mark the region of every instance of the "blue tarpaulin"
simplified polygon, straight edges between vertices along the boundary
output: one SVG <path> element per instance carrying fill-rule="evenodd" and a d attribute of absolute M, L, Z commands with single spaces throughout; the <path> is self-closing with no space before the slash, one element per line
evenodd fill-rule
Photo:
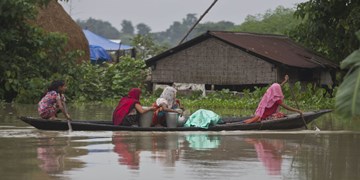
<path fill-rule="evenodd" d="M 109 54 L 107 53 L 105 49 L 100 46 L 92 45 L 90 45 L 90 60 L 93 61 L 107 61 L 111 60 L 111 58 Z"/>
<path fill-rule="evenodd" d="M 132 49 L 132 47 L 128 45 L 123 44 L 119 45 L 119 43 L 116 43 L 108 39 L 94 33 L 86 29 L 83 29 L 83 31 L 89 43 L 89 45 L 101 46 L 103 48 L 108 51 L 114 51 L 119 50 L 119 46 L 120 48 L 120 50 L 125 50 Z"/>

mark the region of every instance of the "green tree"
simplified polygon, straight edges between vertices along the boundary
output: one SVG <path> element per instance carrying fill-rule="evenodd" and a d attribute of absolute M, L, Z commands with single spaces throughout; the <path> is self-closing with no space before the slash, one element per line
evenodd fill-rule
<path fill-rule="evenodd" d="M 25 0 L 12 0 L 10 1 L 1 1 L 0 6 L 0 24 L 1 22 L 0 34 L 0 99 L 4 99 L 7 101 L 13 101 L 18 94 L 25 92 L 27 88 L 32 88 L 38 84 L 29 84 L 32 82 L 38 82 L 50 78 L 55 74 L 61 74 L 65 72 L 68 67 L 65 63 L 70 62 L 75 62 L 74 58 L 67 58 L 63 50 L 68 38 L 65 35 L 57 33 L 49 33 L 44 31 L 40 28 L 29 22 L 36 17 L 38 8 L 47 4 L 50 0 L 35 0 L 31 1 Z M 34 79 L 39 79 L 39 81 L 35 81 Z"/>
<path fill-rule="evenodd" d="M 187 16 L 180 21 L 176 21 L 165 31 L 156 33 L 152 33 L 152 37 L 153 37 L 155 42 L 162 44 L 164 44 L 167 46 L 174 46 L 178 45 L 179 41 L 183 38 L 190 29 L 196 22 L 198 20 L 195 16 L 195 14 L 187 14 Z M 212 30 L 220 30 L 218 31 L 226 30 L 230 30 L 234 27 L 234 23 L 226 21 L 222 21 L 218 22 L 212 22 L 200 23 L 196 26 L 195 27 L 189 35 L 188 34 L 187 40 L 191 39 L 207 31 Z"/>
<path fill-rule="evenodd" d="M 201 32 L 205 32 L 209 30 L 220 31 L 230 30 L 234 28 L 235 26 L 236 25 L 232 22 L 228 21 L 220 21 L 218 22 L 212 22 L 200 23 L 195 29 L 196 31 Z"/>
<path fill-rule="evenodd" d="M 196 14 L 194 14 L 190 13 L 185 16 L 187 17 L 182 20 L 182 25 L 186 26 L 188 28 L 192 27 L 198 20 L 198 17 L 197 19 Z"/>
<path fill-rule="evenodd" d="M 123 20 L 121 24 L 122 28 L 122 33 L 132 35 L 134 34 L 134 28 L 131 21 L 125 20 Z"/>
<path fill-rule="evenodd" d="M 194 28 L 193 33 L 190 34 L 189 37 L 195 37 L 210 30 L 213 31 L 225 31 L 232 30 L 235 26 L 236 25 L 232 22 L 226 21 L 221 21 L 217 22 L 210 22 L 202 23 L 198 24 L 198 26 Z"/>
<path fill-rule="evenodd" d="M 118 39 L 120 36 L 120 32 L 108 22 L 106 21 L 98 20 L 91 18 L 85 21 L 79 20 L 76 21 L 76 22 L 80 27 L 84 29 L 88 29 L 93 32 L 109 39 Z"/>
<path fill-rule="evenodd" d="M 133 37 L 132 39 L 132 43 L 131 43 L 136 49 L 138 53 L 137 54 L 137 59 L 142 59 L 144 60 L 151 57 L 155 56 L 164 51 L 168 48 L 168 47 L 164 45 L 160 45 L 154 42 L 154 40 L 151 35 L 141 35 L 139 34 Z"/>
<path fill-rule="evenodd" d="M 238 26 L 234 28 L 235 31 L 248 32 L 264 33 L 275 34 L 288 35 L 289 31 L 295 28 L 300 22 L 300 21 L 296 19 L 293 15 L 294 14 L 294 10 L 293 9 L 285 8 L 283 6 L 279 6 L 274 10 L 267 10 L 267 12 L 263 14 L 253 15 L 249 15 L 246 17 L 245 22 Z"/>
<path fill-rule="evenodd" d="M 177 44 L 186 33 L 187 29 L 188 30 L 187 26 L 185 26 L 181 23 L 179 21 L 175 21 L 165 32 L 167 38 L 167 42 L 171 44 Z"/>
<path fill-rule="evenodd" d="M 143 23 L 139 23 L 136 27 L 137 29 L 137 33 L 141 35 L 145 35 L 151 32 L 151 28 L 147 25 Z"/>
<path fill-rule="evenodd" d="M 184 37 L 187 32 L 196 22 L 197 21 L 196 14 L 187 14 L 185 18 L 182 19 L 182 22 L 178 21 L 174 21 L 173 23 L 165 32 L 155 33 L 154 36 L 156 40 L 157 41 L 163 44 L 169 44 L 172 46 L 177 45 L 182 38 Z"/>
<path fill-rule="evenodd" d="M 146 77 L 145 64 L 143 60 L 130 58 L 132 57 L 124 56 L 119 63 L 105 63 L 101 65 L 93 65 L 88 62 L 85 62 L 75 67 L 74 70 L 70 74 L 71 78 L 67 82 L 75 85 L 73 85 L 68 87 L 67 96 L 69 92 L 76 101 L 84 102 L 95 101 L 103 101 L 106 99 L 114 99 L 127 94 L 128 91 L 133 87 L 142 87 Z"/>
<path fill-rule="evenodd" d="M 360 1 L 348 0 L 311 0 L 300 4 L 299 4 L 295 13 L 296 16 L 302 19 L 302 22 L 294 29 L 293 36 L 296 40 L 308 47 L 317 51 L 336 62 L 339 62 L 359 47 L 359 41 L 356 41 L 355 32 L 360 29 Z"/>

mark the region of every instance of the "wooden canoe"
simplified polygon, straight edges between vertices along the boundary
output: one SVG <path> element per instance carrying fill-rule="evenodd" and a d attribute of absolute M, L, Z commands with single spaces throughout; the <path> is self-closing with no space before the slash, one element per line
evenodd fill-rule
<path fill-rule="evenodd" d="M 303 120 L 299 114 L 290 114 L 283 118 L 276 119 L 272 120 L 265 120 L 261 122 L 257 123 L 247 124 L 241 122 L 250 117 L 234 118 L 223 118 L 224 123 L 212 126 L 207 129 L 196 127 L 177 127 L 173 128 L 163 127 L 145 127 L 123 126 L 119 126 L 113 125 L 111 121 L 89 121 L 75 120 L 71 121 L 72 130 L 75 131 L 224 131 L 247 130 L 283 130 L 303 128 L 304 126 L 304 120 L 308 124 L 313 121 L 320 116 L 333 110 L 326 109 L 322 110 L 304 112 L 303 116 Z M 38 129 L 43 130 L 50 130 L 61 131 L 68 130 L 68 125 L 66 120 L 47 120 L 35 117 L 28 117 L 22 116 L 18 118 L 32 126 Z"/>

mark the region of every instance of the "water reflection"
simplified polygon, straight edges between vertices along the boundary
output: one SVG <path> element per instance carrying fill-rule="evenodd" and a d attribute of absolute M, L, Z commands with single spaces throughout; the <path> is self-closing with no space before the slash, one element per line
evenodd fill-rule
<path fill-rule="evenodd" d="M 196 134 L 192 135 L 188 135 L 186 136 L 186 140 L 189 144 L 188 146 L 193 149 L 198 150 L 202 150 L 211 149 L 219 147 L 220 143 L 220 137 L 218 136 L 210 136 L 206 134 Z"/>
<path fill-rule="evenodd" d="M 71 144 L 71 137 L 52 137 L 47 135 L 43 137 L 37 137 L 36 148 L 37 157 L 39 161 L 38 165 L 40 169 L 49 174 L 60 174 L 71 169 L 76 168 L 80 168 L 84 167 L 84 162 L 73 158 L 81 156 L 88 154 L 87 150 L 83 149 L 75 149 Z"/>
<path fill-rule="evenodd" d="M 360 143 L 360 135 L 352 134 L 345 135 L 329 134 L 301 134 L 295 133 L 291 134 L 274 133 L 254 134 L 188 133 L 156 133 L 112 132 L 109 138 L 84 138 L 84 140 L 74 140 L 70 137 L 47 138 L 43 137 L 37 139 L 37 149 L 40 169 L 49 174 L 62 174 L 66 171 L 76 173 L 76 168 L 80 168 L 85 178 L 86 165 L 90 164 L 96 169 L 106 174 L 120 171 L 126 174 L 125 178 L 141 179 L 149 176 L 148 172 L 160 172 L 153 178 L 164 179 L 171 177 L 182 177 L 183 172 L 194 179 L 202 177 L 206 174 L 208 179 L 217 179 L 226 176 L 230 179 L 241 176 L 249 178 L 271 179 L 297 179 L 301 176 L 305 179 L 354 179 L 359 173 L 356 169 L 360 161 L 355 149 Z M 108 171 L 100 165 L 108 166 L 107 162 L 113 162 L 114 171 Z M 102 151 L 94 150 L 95 146 L 102 149 Z M 99 160 L 94 161 L 93 157 L 98 156 Z M 83 152 L 74 152 L 74 150 L 82 150 Z M 122 167 L 129 171 L 121 171 Z M 73 148 L 79 146 L 84 149 Z M 111 153 L 117 155 L 112 157 Z M 83 158 L 74 158 L 79 156 Z M 121 166 L 120 170 L 117 166 Z"/>
<path fill-rule="evenodd" d="M 112 143 L 114 146 L 113 151 L 118 154 L 118 161 L 120 165 L 126 165 L 129 169 L 138 170 L 140 166 L 141 153 L 151 153 L 150 158 L 153 162 L 157 162 L 161 163 L 165 167 L 175 167 L 175 162 L 179 160 L 180 146 L 181 142 L 178 134 L 164 134 L 160 133 L 148 134 L 141 134 L 134 136 L 130 136 L 125 133 L 121 132 L 114 132 L 112 138 Z"/>
<path fill-rule="evenodd" d="M 119 155 L 119 157 L 118 161 L 120 165 L 125 165 L 129 167 L 131 169 L 139 169 L 140 157 L 139 155 L 141 151 L 132 145 L 135 145 L 128 141 L 130 140 L 120 135 L 114 135 L 112 138 L 112 143 L 114 144 L 114 148 L 113 151 Z"/>
<path fill-rule="evenodd" d="M 56 149 L 54 145 L 55 144 L 54 139 L 40 139 L 39 142 L 39 146 L 37 149 L 37 157 L 41 162 L 39 163 L 39 167 L 44 171 L 51 174 L 58 173 L 63 171 L 65 166 L 64 164 L 65 156 L 64 150 L 63 148 L 59 149 L 60 148 Z"/>
<path fill-rule="evenodd" d="M 243 133 L 245 132 L 193 133 L 119 132 L 73 132 L 69 134 L 65 132 L 54 132 L 25 129 L 17 129 L 15 130 L 5 130 L 9 134 L 0 133 L 0 156 L 1 161 L 0 172 L 2 179 L 51 179 L 55 177 L 62 179 L 98 179 L 109 175 L 109 179 L 116 179 L 120 177 L 124 179 L 217 179 L 225 178 L 230 179 L 246 178 L 255 179 L 358 179 L 360 171 L 358 169 L 360 162 L 358 150 L 360 146 L 360 134 L 352 132 L 328 132 L 310 133 L 305 131 L 285 132 Z"/>
<path fill-rule="evenodd" d="M 215 169 L 226 169 L 236 165 L 236 172 L 229 171 L 235 176 L 236 173 L 246 174 L 253 173 L 254 176 L 258 175 L 263 178 L 265 172 L 269 177 L 276 178 L 284 178 L 287 174 L 291 173 L 294 178 L 301 172 L 301 168 L 299 168 L 299 162 L 302 158 L 300 151 L 304 151 L 308 153 L 306 148 L 314 146 L 314 140 L 307 136 L 311 136 L 312 135 L 303 134 L 283 135 L 281 134 L 261 133 L 259 134 L 243 134 L 237 135 L 225 134 L 209 134 L 199 135 L 195 138 L 191 138 L 192 135 L 187 135 L 186 138 L 189 144 L 183 148 L 186 149 L 186 148 L 196 150 L 195 152 L 186 150 L 184 154 L 183 159 L 186 163 L 197 168 L 205 168 L 209 170 L 208 174 Z M 204 146 L 197 146 L 191 145 L 197 143 Z M 294 163 L 294 168 L 292 173 L 291 167 Z M 296 168 L 295 164 L 296 162 L 298 166 Z"/>
<path fill-rule="evenodd" d="M 175 132 L 171 133 L 143 132 L 100 132 L 74 131 L 69 134 L 65 132 L 53 132 L 37 130 L 18 120 L 16 116 L 25 115 L 37 116 L 36 105 L 10 105 L 0 110 L 0 169 L 1 179 L 100 179 L 106 177 L 110 179 L 195 179 L 327 179 L 331 180 L 346 179 L 359 179 L 360 175 L 359 167 L 360 161 L 359 151 L 360 145 L 360 131 L 343 131 L 359 129 L 360 122 L 346 122 L 341 119 L 337 119 L 329 114 L 317 119 L 317 124 L 321 131 L 291 131 L 217 132 Z M 85 108 L 72 107 L 70 113 L 76 119 L 85 120 L 94 120 L 109 119 L 111 108 L 93 105 Z"/>
<path fill-rule="evenodd" d="M 284 141 L 279 139 L 262 139 L 250 138 L 246 138 L 245 141 L 246 142 L 253 145 L 256 151 L 258 159 L 262 162 L 264 166 L 267 170 L 270 176 L 271 175 L 280 175 L 282 160 L 282 156 L 284 148 Z"/>
<path fill-rule="evenodd" d="M 179 160 L 180 151 L 181 145 L 180 147 L 179 140 L 182 138 L 177 134 L 173 134 L 171 133 L 167 135 L 165 134 L 153 134 L 152 137 L 151 142 L 152 146 L 151 153 L 151 159 L 155 162 L 159 162 L 165 167 L 175 167 L 175 163 Z"/>

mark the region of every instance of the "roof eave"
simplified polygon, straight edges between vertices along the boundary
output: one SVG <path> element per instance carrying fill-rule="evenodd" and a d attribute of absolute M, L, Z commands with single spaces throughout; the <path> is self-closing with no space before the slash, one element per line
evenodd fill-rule
<path fill-rule="evenodd" d="M 179 45 L 165 51 L 164 52 L 149 59 L 145 60 L 146 66 L 149 67 L 153 65 L 159 60 L 166 57 L 178 52 L 191 46 L 198 43 L 203 41 L 209 38 L 210 36 L 208 32 L 207 32 L 203 34 L 190 40 L 185 42 L 185 43 Z"/>

